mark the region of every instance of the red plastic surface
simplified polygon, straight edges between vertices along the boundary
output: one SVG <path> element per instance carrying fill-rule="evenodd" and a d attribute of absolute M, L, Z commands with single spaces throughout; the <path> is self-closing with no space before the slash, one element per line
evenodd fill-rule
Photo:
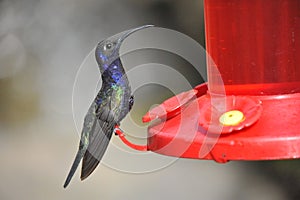
<path fill-rule="evenodd" d="M 218 68 L 222 76 L 225 86 L 251 84 L 250 86 L 242 86 L 243 90 L 225 91 L 229 94 L 234 94 L 239 95 L 241 91 L 244 94 L 250 90 L 251 94 L 258 95 L 265 94 L 292 93 L 299 92 L 300 84 L 300 1 L 296 0 L 204 0 L 205 12 L 206 38 L 206 47 L 209 54 Z M 266 88 L 259 87 L 266 83 L 277 84 L 276 87 L 271 86 Z M 255 88 L 251 88 L 254 84 L 258 84 Z"/>
<path fill-rule="evenodd" d="M 133 149 L 140 151 L 147 151 L 147 145 L 138 145 L 134 144 L 128 140 L 126 139 L 125 135 L 121 129 L 120 130 L 119 126 L 116 126 L 114 132 L 115 130 L 115 133 L 119 136 L 123 143 L 132 148 Z"/>
<path fill-rule="evenodd" d="M 158 118 L 163 119 L 169 119 L 179 114 L 184 107 L 192 100 L 196 98 L 198 92 L 197 88 L 177 95 L 163 102 L 161 105 L 157 106 L 144 115 L 142 119 L 143 122 L 149 122 L 153 120 Z"/>
<path fill-rule="evenodd" d="M 252 96 L 251 98 L 262 102 L 262 112 L 258 121 L 249 127 L 243 127 L 234 131 L 230 134 L 224 134 L 219 137 L 207 132 L 204 127 L 198 126 L 194 132 L 195 124 L 192 123 L 198 121 L 199 116 L 195 114 L 195 104 L 198 104 L 200 111 L 204 101 L 210 101 L 209 96 L 204 92 L 201 96 L 192 102 L 183 110 L 181 114 L 174 117 L 163 123 L 153 126 L 149 128 L 148 149 L 155 152 L 171 156 L 204 159 L 213 159 L 219 162 L 226 162 L 230 160 L 260 160 L 300 158 L 300 93 L 283 95 L 259 96 Z M 199 152 L 206 147 L 212 150 L 203 157 L 199 157 Z M 182 121 L 182 116 L 188 116 L 185 121 Z M 215 137 L 218 137 L 216 145 L 214 143 Z M 205 88 L 207 85 L 200 85 Z M 212 143 L 209 142 L 212 138 Z"/>
<path fill-rule="evenodd" d="M 240 111 L 244 115 L 243 120 L 235 124 L 229 125 L 222 125 L 219 121 L 220 117 L 224 114 L 224 111 L 216 109 L 212 104 L 211 99 L 209 95 L 205 95 L 204 98 L 198 98 L 199 111 L 200 115 L 199 116 L 199 126 L 203 127 L 207 131 L 209 131 L 213 133 L 216 132 L 219 134 L 228 134 L 234 131 L 241 130 L 246 127 L 249 127 L 259 120 L 261 116 L 262 110 L 263 110 L 262 103 L 259 98 L 255 98 L 246 96 L 227 96 L 224 100 L 226 104 L 226 108 L 225 112 L 228 111 Z M 211 120 L 215 118 L 215 121 Z M 211 125 L 214 124 L 214 126 Z M 216 131 L 213 130 L 216 129 Z"/>

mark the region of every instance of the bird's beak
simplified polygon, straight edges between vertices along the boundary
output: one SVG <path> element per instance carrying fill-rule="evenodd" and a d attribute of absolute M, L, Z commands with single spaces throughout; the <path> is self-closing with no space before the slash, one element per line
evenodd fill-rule
<path fill-rule="evenodd" d="M 123 35 L 121 35 L 118 43 L 120 44 L 130 35 L 135 32 L 146 28 L 152 27 L 155 25 L 146 25 L 142 26 L 132 29 L 126 31 L 121 34 Z"/>

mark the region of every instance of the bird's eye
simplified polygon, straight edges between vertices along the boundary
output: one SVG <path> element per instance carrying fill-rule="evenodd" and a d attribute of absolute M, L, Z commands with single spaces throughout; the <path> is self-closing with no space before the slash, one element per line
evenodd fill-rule
<path fill-rule="evenodd" d="M 113 48 L 113 44 L 111 43 L 107 43 L 104 47 L 105 52 L 107 50 L 111 50 Z"/>

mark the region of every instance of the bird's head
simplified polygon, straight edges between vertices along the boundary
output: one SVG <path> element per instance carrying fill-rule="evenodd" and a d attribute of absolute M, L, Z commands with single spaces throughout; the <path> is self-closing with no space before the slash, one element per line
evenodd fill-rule
<path fill-rule="evenodd" d="M 95 53 L 96 60 L 98 64 L 101 73 L 102 73 L 109 68 L 109 67 L 114 61 L 120 57 L 119 54 L 120 47 L 123 41 L 130 35 L 135 32 L 145 28 L 151 27 L 154 25 L 146 25 L 144 26 L 143 26 L 128 30 L 115 35 L 108 38 L 98 43 Z"/>

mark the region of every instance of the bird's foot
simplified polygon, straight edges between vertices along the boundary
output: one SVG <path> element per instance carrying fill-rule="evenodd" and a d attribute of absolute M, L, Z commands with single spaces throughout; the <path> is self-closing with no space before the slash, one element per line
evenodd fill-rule
<path fill-rule="evenodd" d="M 115 135 L 122 136 L 124 135 L 124 131 L 121 129 L 119 124 L 118 123 L 115 127 L 114 131 Z"/>

